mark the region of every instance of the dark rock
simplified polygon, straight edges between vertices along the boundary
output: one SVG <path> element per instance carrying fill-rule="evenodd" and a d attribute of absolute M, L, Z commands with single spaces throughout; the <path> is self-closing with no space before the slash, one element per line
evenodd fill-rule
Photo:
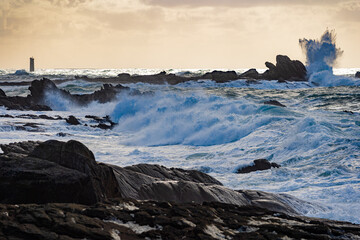
<path fill-rule="evenodd" d="M 0 97 L 6 97 L 6 96 L 5 92 L 1 89 L 0 90 Z"/>
<path fill-rule="evenodd" d="M 66 119 L 66 121 L 67 123 L 71 125 L 79 125 L 81 124 L 77 118 L 72 115 L 70 116 Z"/>
<path fill-rule="evenodd" d="M 61 132 L 60 132 L 56 134 L 56 136 L 61 137 L 71 136 L 72 135 L 67 133 Z"/>
<path fill-rule="evenodd" d="M 199 78 L 204 79 L 210 79 L 219 83 L 228 82 L 230 81 L 239 79 L 239 77 L 235 71 L 229 71 L 225 72 L 221 71 L 212 71 L 214 72 L 204 74 L 204 75 Z"/>
<path fill-rule="evenodd" d="M 354 112 L 347 110 L 345 110 L 342 112 L 352 114 L 353 116 Z"/>
<path fill-rule="evenodd" d="M 19 96 L 14 97 L 4 96 L 0 96 L 0 106 L 3 106 L 9 110 L 25 110 L 44 111 L 51 111 L 51 108 L 47 106 L 39 104 L 34 102 L 31 97 L 17 97 Z"/>
<path fill-rule="evenodd" d="M 264 104 L 268 105 L 272 105 L 282 107 L 286 107 L 286 106 L 275 100 L 268 100 L 270 101 L 265 101 Z"/>
<path fill-rule="evenodd" d="M 101 164 L 97 164 L 91 151 L 82 144 L 76 141 L 68 141 L 67 143 L 51 140 L 43 143 L 33 142 L 27 142 L 5 145 L 1 145 L 3 152 L 0 156 L 0 202 L 5 203 L 37 203 L 60 202 L 70 202 L 87 204 L 91 204 L 112 197 L 120 196 L 120 191 L 115 177 L 112 170 L 108 166 Z"/>
<path fill-rule="evenodd" d="M 117 199 L 90 206 L 76 204 L 52 203 L 42 205 L 38 204 L 26 205 L 22 204 L 16 205 L 0 204 L 0 239 L 11 239 L 125 239 L 215 239 L 344 239 L 358 239 L 360 235 L 360 226 L 351 223 L 297 216 L 292 216 L 252 206 L 241 207 L 233 205 L 211 202 L 213 203 L 196 204 L 192 203 L 180 204 L 163 202 L 163 203 L 148 201 L 141 202 Z"/>
<path fill-rule="evenodd" d="M 239 78 L 243 78 L 258 79 L 260 78 L 260 75 L 256 69 L 249 69 L 249 70 L 243 73 L 239 76 Z"/>
<path fill-rule="evenodd" d="M 115 86 L 108 84 L 104 84 L 102 88 L 98 90 L 91 94 L 84 94 L 80 95 L 74 94 L 70 94 L 69 92 L 57 88 L 54 82 L 45 78 L 41 80 L 34 80 L 29 88 L 31 93 L 31 97 L 33 101 L 39 104 L 47 104 L 46 99 L 46 94 L 51 94 L 62 98 L 67 99 L 75 104 L 80 105 L 80 106 L 89 104 L 91 102 L 96 101 L 100 103 L 105 103 L 116 99 L 117 94 L 124 90 L 128 90 L 130 89 L 119 84 Z"/>
<path fill-rule="evenodd" d="M 112 167 L 120 188 L 121 194 L 123 197 L 141 200 L 167 201 L 181 203 L 193 202 L 198 203 L 211 202 L 211 201 L 237 205 L 242 206 L 252 205 L 290 214 L 297 214 L 297 211 L 288 204 L 295 201 L 297 205 L 305 205 L 310 209 L 318 210 L 322 208 L 296 198 L 281 195 L 249 190 L 235 191 L 222 186 L 220 182 L 208 175 L 194 170 L 186 170 L 174 168 L 170 169 L 159 165 L 140 164 L 123 168 L 118 166 L 108 165 Z"/>
<path fill-rule="evenodd" d="M 356 72 L 355 76 L 356 78 L 360 78 L 360 71 L 358 72 Z"/>
<path fill-rule="evenodd" d="M 275 163 L 270 163 L 268 160 L 264 159 L 258 159 L 253 161 L 254 163 L 255 164 L 250 166 L 239 168 L 237 171 L 237 173 L 241 173 L 241 174 L 245 173 L 249 173 L 254 171 L 258 171 L 265 170 L 269 169 L 273 167 L 273 168 L 277 168 L 281 167 L 281 166 Z"/>
<path fill-rule="evenodd" d="M 281 55 L 277 55 L 276 58 L 276 62 L 277 60 L 276 66 L 270 62 L 266 62 L 265 65 L 269 68 L 262 76 L 263 79 L 272 80 L 276 80 L 299 81 L 306 81 L 307 79 L 307 71 L 304 65 L 304 64 L 297 60 L 292 60 L 287 56 Z"/>

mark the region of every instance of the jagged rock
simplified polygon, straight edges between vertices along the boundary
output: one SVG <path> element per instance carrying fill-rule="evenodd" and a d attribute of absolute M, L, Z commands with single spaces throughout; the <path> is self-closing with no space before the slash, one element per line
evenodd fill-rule
<path fill-rule="evenodd" d="M 104 84 L 102 88 L 98 90 L 91 94 L 83 94 L 79 95 L 75 94 L 70 94 L 69 92 L 57 88 L 54 82 L 45 78 L 41 80 L 34 80 L 29 88 L 31 94 L 31 98 L 36 102 L 42 104 L 47 104 L 46 99 L 46 94 L 50 94 L 61 97 L 67 99 L 71 101 L 75 104 L 82 105 L 86 105 L 93 101 L 96 101 L 100 103 L 105 103 L 116 99 L 116 95 L 123 90 L 129 90 L 128 86 L 127 88 L 119 84 L 115 86 L 108 84 Z"/>
<path fill-rule="evenodd" d="M 270 101 L 265 101 L 264 104 L 268 105 L 272 105 L 282 107 L 286 107 L 286 106 L 275 100 L 268 100 Z"/>
<path fill-rule="evenodd" d="M 360 71 L 356 73 L 355 76 L 356 78 L 360 78 Z"/>
<path fill-rule="evenodd" d="M 1 89 L 0 90 L 0 97 L 6 97 L 6 96 L 5 92 Z"/>
<path fill-rule="evenodd" d="M 249 70 L 243 73 L 239 76 L 239 78 L 243 78 L 258 79 L 260 78 L 260 75 L 256 69 L 249 69 Z"/>
<path fill-rule="evenodd" d="M 66 119 L 66 121 L 67 123 L 71 125 L 79 125 L 81 124 L 77 118 L 72 115 L 70 116 Z"/>
<path fill-rule="evenodd" d="M 273 168 L 277 168 L 281 167 L 281 166 L 275 163 L 270 163 L 268 160 L 264 159 L 258 159 L 253 161 L 254 163 L 254 165 L 252 165 L 240 168 L 237 171 L 237 173 L 249 173 L 254 171 L 258 171 L 270 169 L 273 167 Z"/>
<path fill-rule="evenodd" d="M 262 75 L 263 78 L 269 80 L 276 80 L 299 81 L 306 81 L 307 72 L 305 66 L 300 61 L 296 60 L 291 60 L 288 56 L 282 55 L 277 55 L 276 58 L 276 66 L 270 62 L 266 62 L 265 64 L 269 69 L 263 74 Z"/>
<path fill-rule="evenodd" d="M 5 145 L 1 145 L 3 152 L 0 156 L 0 202 L 5 203 L 37 203 L 60 202 L 68 202 L 90 204 L 112 197 L 118 197 L 120 192 L 116 179 L 111 168 L 103 164 L 97 164 L 91 151 L 79 142 L 75 141 L 62 142 L 50 140 L 42 143 L 36 142 L 27 142 Z"/>
<path fill-rule="evenodd" d="M 0 239 L 97 239 L 101 240 L 112 239 L 166 239 L 173 240 L 181 238 L 190 239 L 298 239 L 360 239 L 360 226 L 351 223 L 322 219 L 288 215 L 252 206 L 241 207 L 233 205 L 212 202 L 203 204 L 187 203 L 180 204 L 167 202 L 137 201 L 115 199 L 91 206 L 75 204 L 53 203 L 41 205 L 37 204 L 26 205 L 22 204 L 14 205 L 0 204 Z"/>

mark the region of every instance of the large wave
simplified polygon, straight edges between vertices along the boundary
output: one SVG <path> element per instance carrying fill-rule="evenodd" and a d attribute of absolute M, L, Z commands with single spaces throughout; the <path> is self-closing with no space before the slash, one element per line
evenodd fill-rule
<path fill-rule="evenodd" d="M 181 144 L 199 146 L 206 146 L 230 143 L 238 140 L 246 136 L 255 130 L 264 126 L 284 120 L 275 114 L 266 113 L 279 111 L 283 114 L 291 111 L 272 106 L 261 105 L 242 99 L 229 99 L 224 97 L 212 95 L 207 95 L 204 93 L 171 93 L 157 92 L 153 95 L 140 97 L 136 96 L 122 95 L 111 116 L 112 119 L 118 123 L 116 130 L 133 134 L 127 139 L 125 144 L 136 145 L 144 145 L 148 146 Z"/>

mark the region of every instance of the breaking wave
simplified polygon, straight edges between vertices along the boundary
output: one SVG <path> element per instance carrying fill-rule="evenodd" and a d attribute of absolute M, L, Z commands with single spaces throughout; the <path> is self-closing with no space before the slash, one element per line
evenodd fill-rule
<path fill-rule="evenodd" d="M 334 30 L 326 30 L 319 40 L 311 39 L 309 40 L 304 38 L 299 40 L 299 43 L 305 54 L 307 59 L 306 66 L 308 74 L 309 82 L 317 86 L 327 86 L 331 87 L 336 86 L 359 86 L 360 82 L 354 78 L 350 77 L 338 76 L 333 75 L 333 68 L 336 64 L 338 59 L 342 56 L 343 52 L 341 49 L 336 46 L 336 35 Z"/>

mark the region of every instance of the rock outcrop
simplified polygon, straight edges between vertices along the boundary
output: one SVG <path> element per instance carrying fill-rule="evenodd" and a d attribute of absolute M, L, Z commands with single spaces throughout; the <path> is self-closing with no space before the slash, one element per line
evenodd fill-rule
<path fill-rule="evenodd" d="M 298 214 L 297 210 L 290 206 L 289 202 L 297 202 L 318 210 L 322 208 L 296 198 L 290 198 L 284 195 L 274 194 L 258 191 L 247 190 L 235 191 L 225 187 L 215 179 L 208 175 L 194 170 L 186 170 L 174 168 L 170 169 L 162 166 L 156 165 L 140 164 L 138 165 L 123 168 L 118 166 L 110 165 L 113 169 L 121 190 L 120 190 L 123 197 L 142 200 L 169 201 L 179 203 L 195 202 L 200 204 L 206 202 L 219 202 L 228 204 L 232 204 L 240 206 L 256 206 L 279 212 L 283 212 L 289 214 Z"/>
<path fill-rule="evenodd" d="M 50 140 L 42 143 L 38 142 L 25 142 L 0 146 L 4 153 L 0 155 L 0 202 L 5 203 L 37 203 L 64 202 L 88 204 L 92 204 L 111 197 L 120 197 L 120 191 L 115 177 L 111 168 L 103 164 L 96 163 L 94 156 L 91 151 L 78 141 L 69 141 L 66 143 L 53 140 Z"/>
<path fill-rule="evenodd" d="M 269 62 L 264 63 L 268 69 L 267 71 L 262 74 L 262 78 L 269 80 L 276 80 L 299 81 L 306 81 L 307 73 L 306 66 L 305 68 L 304 64 L 297 60 L 292 60 L 287 56 L 281 55 L 277 55 L 276 58 L 276 65 L 273 64 Z"/>
<path fill-rule="evenodd" d="M 356 78 L 360 78 L 360 71 L 356 73 L 355 76 Z"/>
<path fill-rule="evenodd" d="M 298 239 L 360 239 L 360 226 L 351 223 L 296 216 L 291 216 L 252 206 L 241 207 L 234 205 L 223 204 L 214 202 L 201 204 L 191 203 L 185 203 L 181 204 L 165 202 L 141 201 L 114 199 L 91 206 L 75 204 L 52 203 L 48 204 L 10 205 L 0 204 L 0 239 L 37 239 L 41 240 L 64 239 L 97 239 L 101 240 L 128 239 L 167 239 L 171 240 L 180 238 L 189 239 Z"/>
<path fill-rule="evenodd" d="M 289 204 L 289 200 L 280 195 L 261 192 L 254 193 L 246 190 L 236 191 L 226 188 L 218 181 L 207 174 L 194 170 L 186 170 L 146 164 L 142 164 L 121 168 L 123 167 L 96 163 L 92 152 L 82 144 L 76 141 L 63 142 L 52 140 L 44 142 L 24 142 L 5 145 L 1 145 L 3 152 L 0 156 L 0 203 L 36 203 L 59 202 L 69 202 L 89 204 L 105 200 L 111 197 L 120 197 L 141 200 L 169 201 L 179 203 L 194 202 L 199 204 L 212 201 L 243 206 L 257 206 L 280 212 L 291 214 L 298 214 Z"/>
<path fill-rule="evenodd" d="M 253 161 L 254 164 L 252 165 L 239 168 L 239 169 L 235 172 L 243 174 L 244 173 L 249 173 L 255 171 L 267 170 L 273 168 L 277 168 L 281 167 L 281 166 L 275 163 L 272 163 L 265 159 L 258 159 Z"/>
<path fill-rule="evenodd" d="M 91 94 L 84 94 L 80 95 L 76 94 L 71 94 L 64 90 L 58 89 L 54 82 L 45 78 L 41 80 L 34 80 L 29 88 L 33 101 L 42 104 L 47 104 L 46 99 L 47 94 L 58 96 L 62 98 L 66 99 L 78 105 L 86 105 L 91 102 L 96 101 L 100 103 L 105 103 L 110 101 L 115 100 L 117 94 L 123 90 L 128 90 L 130 89 L 119 84 L 115 86 L 108 84 L 104 84 L 101 89 Z"/>

